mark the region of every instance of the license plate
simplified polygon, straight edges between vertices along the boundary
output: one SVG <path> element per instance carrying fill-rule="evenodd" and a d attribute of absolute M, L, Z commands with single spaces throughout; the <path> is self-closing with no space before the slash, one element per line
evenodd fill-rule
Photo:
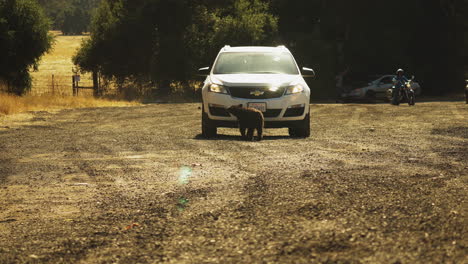
<path fill-rule="evenodd" d="M 248 105 L 246 105 L 250 108 L 253 108 L 258 110 L 262 112 L 266 112 L 267 108 L 266 103 L 248 103 Z"/>

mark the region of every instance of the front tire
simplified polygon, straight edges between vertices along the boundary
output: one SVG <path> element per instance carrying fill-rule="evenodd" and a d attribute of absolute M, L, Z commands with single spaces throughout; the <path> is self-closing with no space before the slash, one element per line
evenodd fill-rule
<path fill-rule="evenodd" d="M 300 126 L 296 127 L 290 127 L 289 130 L 289 135 L 292 137 L 306 138 L 310 137 L 311 132 L 310 131 L 310 113 L 306 115 Z"/>
<path fill-rule="evenodd" d="M 408 102 L 409 106 L 414 106 L 415 104 L 415 96 L 414 91 L 410 92 L 408 94 L 409 99 L 408 97 Z"/>
<path fill-rule="evenodd" d="M 205 112 L 203 107 L 202 112 L 202 136 L 206 138 L 212 138 L 217 136 L 217 128 L 213 121 L 214 120 L 209 119 L 208 115 Z"/>
<path fill-rule="evenodd" d="M 393 93 L 392 89 L 388 89 L 386 93 L 386 102 L 392 102 L 393 98 Z"/>

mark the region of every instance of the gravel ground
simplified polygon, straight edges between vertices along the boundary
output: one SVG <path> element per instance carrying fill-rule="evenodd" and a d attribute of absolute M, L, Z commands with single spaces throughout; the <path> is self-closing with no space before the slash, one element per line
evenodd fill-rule
<path fill-rule="evenodd" d="M 468 107 L 464 102 L 419 103 L 415 106 L 315 104 L 311 106 L 312 137 L 307 139 L 288 138 L 286 129 L 267 129 L 264 142 L 242 142 L 236 129 L 220 129 L 220 138 L 205 140 L 200 135 L 200 104 L 167 104 L 132 107 L 68 110 L 53 113 L 39 112 L 0 121 L 0 263 L 467 263 Z"/>

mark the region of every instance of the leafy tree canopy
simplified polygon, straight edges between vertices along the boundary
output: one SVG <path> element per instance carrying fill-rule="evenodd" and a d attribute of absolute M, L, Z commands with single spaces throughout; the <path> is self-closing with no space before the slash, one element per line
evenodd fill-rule
<path fill-rule="evenodd" d="M 8 84 L 10 92 L 14 92 L 20 94 L 29 88 L 31 83 L 29 73 L 30 68 L 37 68 L 39 60 L 43 54 L 51 49 L 53 38 L 48 32 L 50 28 L 50 22 L 35 1 L 31 0 L 2 0 L 0 4 L 0 78 L 6 81 Z"/>
<path fill-rule="evenodd" d="M 211 1 L 191 1 L 185 0 L 175 1 L 167 0 L 151 1 L 107 0 L 102 2 L 93 19 L 91 30 L 91 39 L 85 42 L 73 60 L 83 69 L 88 71 L 97 70 L 107 76 L 116 78 L 121 80 L 131 78 L 138 81 L 145 81 L 157 84 L 164 92 L 168 92 L 169 83 L 173 81 L 184 81 L 190 78 L 194 66 L 206 61 L 206 56 L 212 57 L 224 44 L 243 45 L 270 44 L 276 33 L 276 18 L 268 12 L 268 5 L 258 0 L 251 1 L 247 0 L 227 1 L 232 3 L 229 8 L 219 7 L 220 1 L 215 5 L 206 5 Z"/>
<path fill-rule="evenodd" d="M 52 21 L 54 28 L 60 30 L 67 35 L 72 34 L 76 35 L 88 31 L 91 18 L 93 11 L 99 4 L 101 0 L 37 0 L 44 9 L 46 13 Z"/>

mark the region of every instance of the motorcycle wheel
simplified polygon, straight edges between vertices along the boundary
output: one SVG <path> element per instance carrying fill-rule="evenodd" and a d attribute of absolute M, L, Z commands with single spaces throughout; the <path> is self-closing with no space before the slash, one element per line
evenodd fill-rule
<path fill-rule="evenodd" d="M 408 95 L 409 99 L 408 97 L 408 102 L 409 106 L 414 106 L 415 104 L 415 97 L 414 92 L 410 92 Z"/>
<path fill-rule="evenodd" d="M 398 94 L 395 98 L 395 93 L 397 92 L 396 89 L 393 88 L 391 91 L 391 93 L 389 94 L 391 97 L 389 99 L 391 103 L 391 105 L 393 105 L 398 106 L 400 103 L 402 99 L 402 96 L 401 91 L 398 91 Z"/>

